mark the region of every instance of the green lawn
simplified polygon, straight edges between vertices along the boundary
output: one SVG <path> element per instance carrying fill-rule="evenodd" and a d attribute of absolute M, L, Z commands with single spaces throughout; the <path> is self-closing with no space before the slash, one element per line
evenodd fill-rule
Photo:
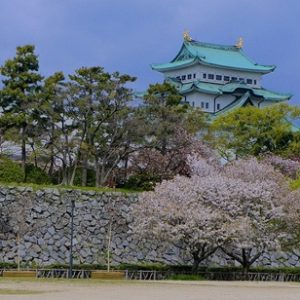
<path fill-rule="evenodd" d="M 84 191 L 106 192 L 110 192 L 131 193 L 140 193 L 141 191 L 129 189 L 117 188 L 116 189 L 107 187 L 98 187 L 100 188 L 95 187 L 91 187 L 73 186 L 56 185 L 48 184 L 44 184 L 38 185 L 40 184 L 26 183 L 20 183 L 10 182 L 12 183 L 4 182 L 0 182 L 0 186 L 3 187 L 27 187 L 31 188 L 35 191 L 40 190 L 45 188 L 60 189 L 58 190 L 65 189 L 72 189 Z"/>

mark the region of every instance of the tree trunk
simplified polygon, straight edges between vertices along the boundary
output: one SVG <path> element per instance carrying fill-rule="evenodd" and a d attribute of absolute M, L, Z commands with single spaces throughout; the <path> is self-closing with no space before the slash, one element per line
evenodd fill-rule
<path fill-rule="evenodd" d="M 79 157 L 78 157 L 80 154 L 81 153 L 77 154 L 77 156 L 74 160 L 73 165 L 73 170 L 71 165 L 70 167 L 69 181 L 69 185 L 73 186 L 74 185 L 75 175 L 76 177 L 76 172 L 78 165 Z"/>
<path fill-rule="evenodd" d="M 108 174 L 106 173 L 105 175 L 105 166 L 103 165 L 102 164 L 100 169 L 99 167 L 100 171 L 100 179 L 99 177 L 98 187 L 102 187 L 105 186 L 105 185 L 107 181 Z"/>
<path fill-rule="evenodd" d="M 51 127 L 51 131 L 50 148 L 50 164 L 48 172 L 48 175 L 52 176 L 54 171 L 55 158 L 54 157 L 54 148 L 53 143 L 54 145 L 54 140 L 53 135 L 54 137 L 54 131 L 55 129 L 53 123 Z"/>
<path fill-rule="evenodd" d="M 251 257 L 252 248 L 248 249 L 242 248 L 240 253 L 238 254 L 236 254 L 232 252 L 226 250 L 226 248 L 221 247 L 222 251 L 230 257 L 239 263 L 242 267 L 243 274 L 243 278 L 244 280 L 248 280 L 248 276 L 249 270 L 252 264 L 263 254 L 264 250 L 264 249 L 252 256 Z"/>
<path fill-rule="evenodd" d="M 87 179 L 88 163 L 87 157 L 84 153 L 83 157 L 82 166 L 82 172 L 81 185 L 83 186 L 87 186 Z"/>
<path fill-rule="evenodd" d="M 50 164 L 48 172 L 49 177 L 50 176 L 52 176 L 54 171 L 54 162 L 55 164 L 54 160 L 53 149 L 51 146 L 51 148 L 50 152 L 51 150 L 50 159 Z"/>
<path fill-rule="evenodd" d="M 95 170 L 96 174 L 95 179 L 95 186 L 98 187 L 99 187 L 100 177 L 100 171 L 98 157 L 95 157 Z"/>
<path fill-rule="evenodd" d="M 25 123 L 22 127 L 21 132 L 22 144 L 21 148 L 22 162 L 22 167 L 24 174 L 24 181 L 25 183 L 27 178 L 26 165 L 26 135 L 25 137 L 26 129 L 26 125 Z"/>
<path fill-rule="evenodd" d="M 32 142 L 31 144 L 30 142 L 30 147 L 31 147 L 34 158 L 34 165 L 37 169 L 38 165 L 37 157 L 34 145 L 34 142 Z"/>
<path fill-rule="evenodd" d="M 196 273 L 198 270 L 199 265 L 201 261 L 199 258 L 194 258 L 193 260 L 193 264 L 192 269 L 193 273 Z"/>
<path fill-rule="evenodd" d="M 129 158 L 127 154 L 124 161 L 124 182 L 127 181 L 128 171 L 128 164 Z"/>
<path fill-rule="evenodd" d="M 166 155 L 167 153 L 167 139 L 164 137 L 161 142 L 162 142 L 161 148 L 162 146 L 161 150 L 161 154 L 163 155 Z"/>
<path fill-rule="evenodd" d="M 62 167 L 62 180 L 61 184 L 64 185 L 68 185 L 68 175 L 67 164 L 66 166 L 65 160 L 63 160 Z"/>
<path fill-rule="evenodd" d="M 200 256 L 200 250 L 196 250 L 198 251 L 194 251 L 192 254 L 193 260 L 193 265 L 192 269 L 193 273 L 196 273 L 198 270 L 199 265 L 202 260 L 203 260 Z"/>
<path fill-rule="evenodd" d="M 247 261 L 242 265 L 243 271 L 243 280 L 248 280 L 248 275 L 250 267 L 249 261 L 248 263 Z"/>

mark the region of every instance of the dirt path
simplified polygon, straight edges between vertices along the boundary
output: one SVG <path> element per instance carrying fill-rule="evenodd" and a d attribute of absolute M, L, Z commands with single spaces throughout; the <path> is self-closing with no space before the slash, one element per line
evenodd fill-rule
<path fill-rule="evenodd" d="M 152 300 L 235 300 L 300 300 L 300 284 L 296 283 L 273 283 L 217 282 L 168 282 L 164 281 L 156 282 L 111 282 L 95 281 L 91 280 L 87 281 L 52 281 L 38 280 L 34 281 L 16 280 L 0 280 L 0 299 L 10 300 L 28 299 L 33 300 L 37 299 L 50 300 Z M 40 294 L 1 295 L 1 290 L 4 291 L 4 289 L 25 291 L 40 292 Z"/>

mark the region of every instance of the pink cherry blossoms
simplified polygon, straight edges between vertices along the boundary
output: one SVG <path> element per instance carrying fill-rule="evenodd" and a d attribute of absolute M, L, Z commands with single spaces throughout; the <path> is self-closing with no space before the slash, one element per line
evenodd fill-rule
<path fill-rule="evenodd" d="M 234 161 L 223 166 L 190 156 L 188 162 L 193 173 L 192 177 L 177 176 L 172 180 L 163 182 L 157 186 L 153 192 L 144 192 L 134 210 L 136 227 L 139 234 L 160 239 L 183 249 L 189 253 L 195 268 L 219 247 L 229 256 L 240 263 L 246 271 L 260 256 L 266 249 L 276 249 L 279 245 L 276 230 L 276 222 L 283 216 L 282 201 L 288 190 L 282 174 L 274 169 L 272 165 L 265 162 L 259 162 L 254 158 Z"/>

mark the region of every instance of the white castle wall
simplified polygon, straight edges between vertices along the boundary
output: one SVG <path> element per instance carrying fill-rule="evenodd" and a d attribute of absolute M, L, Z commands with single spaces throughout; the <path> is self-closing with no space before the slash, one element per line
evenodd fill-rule
<path fill-rule="evenodd" d="M 189 102 L 190 106 L 200 107 L 204 112 L 208 112 L 212 113 L 218 111 L 218 104 L 220 105 L 220 109 L 222 109 L 236 99 L 237 98 L 233 95 L 227 94 L 220 95 L 216 95 L 206 94 L 198 92 L 195 91 L 190 93 L 185 96 L 185 101 Z M 203 101 L 204 107 L 200 106 Z M 208 103 L 208 110 L 206 107 L 206 103 Z"/>
<path fill-rule="evenodd" d="M 222 79 L 223 79 L 223 76 L 227 76 L 241 78 L 256 80 L 256 84 L 249 84 L 249 86 L 254 87 L 261 88 L 261 74 L 257 73 L 249 72 L 234 70 L 218 68 L 197 64 L 196 65 L 188 66 L 181 69 L 176 70 L 172 70 L 164 72 L 164 76 L 175 78 L 178 76 L 192 74 L 192 79 L 188 79 L 181 81 L 184 83 L 193 82 L 191 81 L 199 80 L 210 83 L 224 84 L 228 82 L 223 81 L 225 80 L 209 80 L 206 75 L 206 79 L 203 78 L 203 74 L 209 74 L 222 75 Z M 196 78 L 194 80 L 193 74 L 196 74 Z"/>

